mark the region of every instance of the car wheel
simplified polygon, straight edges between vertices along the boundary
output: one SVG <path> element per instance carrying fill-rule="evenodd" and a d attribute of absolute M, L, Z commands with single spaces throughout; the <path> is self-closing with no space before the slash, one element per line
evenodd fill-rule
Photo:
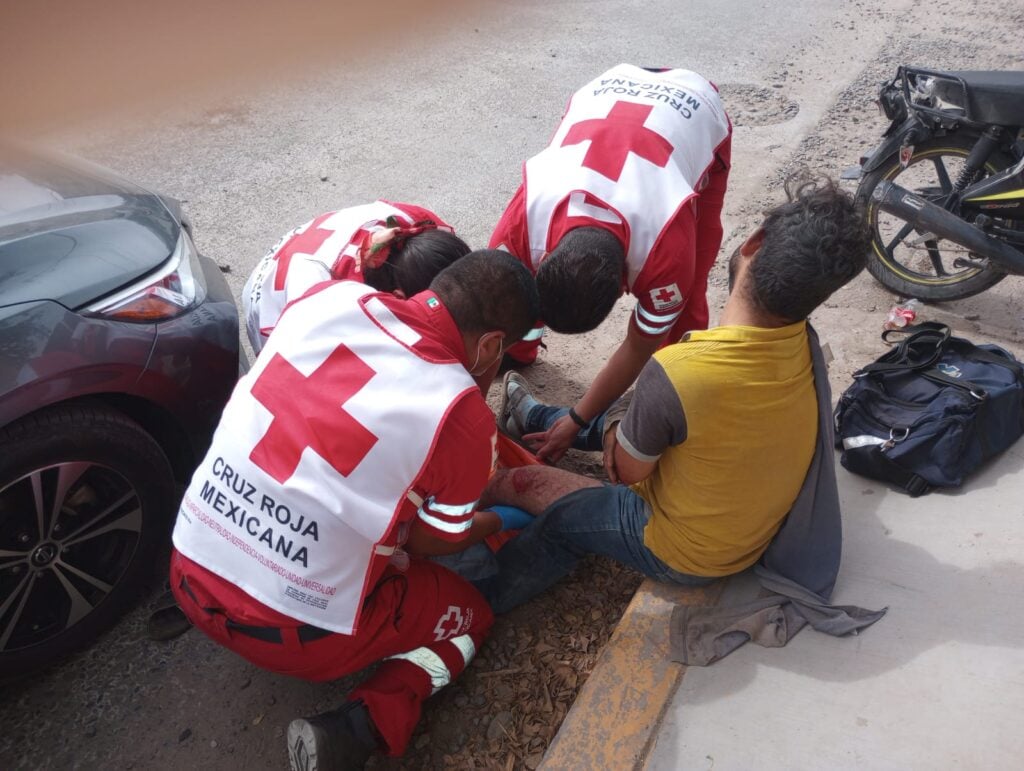
<path fill-rule="evenodd" d="M 0 680 L 29 673 L 80 647 L 110 626 L 133 604 L 153 573 L 155 557 L 166 540 L 176 500 L 172 468 L 159 446 L 138 424 L 118 412 L 102 407 L 79 405 L 47 409 L 0 430 Z"/>

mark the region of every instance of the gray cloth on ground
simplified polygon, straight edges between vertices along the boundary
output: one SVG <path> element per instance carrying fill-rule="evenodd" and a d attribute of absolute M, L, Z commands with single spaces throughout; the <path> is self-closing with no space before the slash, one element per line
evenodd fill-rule
<path fill-rule="evenodd" d="M 835 468 L 831 394 L 827 370 L 816 332 L 808 325 L 819 416 L 817 447 L 804 483 L 782 526 L 754 569 L 762 590 L 759 596 L 745 603 L 726 606 L 676 606 L 670 622 L 670 654 L 673 661 L 700 667 L 711 664 L 751 640 L 764 647 L 782 647 L 806 625 L 834 636 L 853 634 L 877 621 L 887 610 L 872 611 L 853 606 L 836 606 L 829 603 L 840 565 L 842 537 L 839 497 Z"/>

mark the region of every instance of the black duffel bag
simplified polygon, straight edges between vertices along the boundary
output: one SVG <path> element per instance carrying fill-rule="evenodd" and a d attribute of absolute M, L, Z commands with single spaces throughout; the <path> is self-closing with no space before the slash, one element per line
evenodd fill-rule
<path fill-rule="evenodd" d="M 886 354 L 854 374 L 854 383 L 843 393 L 835 410 L 836 446 L 842 449 L 841 464 L 851 472 L 892 483 L 913 497 L 926 493 L 935 487 L 958 487 L 969 473 L 1013 444 L 1024 432 L 1024 368 L 1009 352 L 993 344 L 978 345 L 951 335 L 948 325 L 928 322 L 898 330 L 888 330 L 881 335 L 885 342 L 903 336 Z"/>

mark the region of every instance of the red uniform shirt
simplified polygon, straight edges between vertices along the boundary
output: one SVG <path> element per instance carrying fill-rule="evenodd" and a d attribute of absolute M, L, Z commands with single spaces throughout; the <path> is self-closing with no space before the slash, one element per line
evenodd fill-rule
<path fill-rule="evenodd" d="M 393 217 L 403 226 L 430 220 L 445 230 L 455 232 L 434 213 L 417 205 L 379 200 L 374 202 L 323 214 L 287 234 L 261 259 L 247 281 L 241 296 L 243 316 L 246 322 L 247 334 L 254 351 L 258 354 L 273 330 L 285 306 L 323 280 L 350 280 L 365 282 L 361 253 L 373 233 L 386 228 L 388 218 Z"/>
<path fill-rule="evenodd" d="M 347 634 L 355 627 L 362 602 L 409 535 L 409 526 L 417 518 L 437 537 L 459 541 L 470 527 L 477 504 L 494 466 L 496 433 L 494 417 L 467 370 L 462 336 L 441 301 L 429 291 L 407 301 L 348 282 L 326 282 L 289 305 L 254 369 L 242 379 L 227 405 L 206 457 L 199 465 L 186 492 L 175 529 L 174 545 L 195 563 L 228 580 L 265 605 L 304 622 Z"/>
<path fill-rule="evenodd" d="M 497 431 L 494 415 L 477 389 L 462 396 L 451 408 L 439 432 L 436 443 L 412 488 L 426 501 L 423 506 L 416 508 L 410 505 L 403 510 L 402 517 L 410 519 L 415 516 L 437 536 L 449 540 L 460 540 L 470 525 L 481 494 L 495 468 Z M 424 335 L 423 343 L 412 347 L 430 357 L 443 360 L 455 358 L 468 368 L 469 364 L 460 333 L 446 310 L 437 311 L 427 304 L 437 300 L 433 292 L 424 292 L 405 302 L 388 295 L 381 295 L 382 299 L 398 318 Z"/>

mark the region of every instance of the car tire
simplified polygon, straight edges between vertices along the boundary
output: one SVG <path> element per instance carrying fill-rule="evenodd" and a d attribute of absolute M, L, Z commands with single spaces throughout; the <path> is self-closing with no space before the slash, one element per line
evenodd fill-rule
<path fill-rule="evenodd" d="M 30 673 L 81 647 L 112 625 L 138 598 L 155 573 L 156 558 L 166 544 L 177 494 L 170 462 L 155 441 L 137 422 L 103 405 L 79 404 L 48 408 L 0 430 L 0 679 L 5 680 Z"/>

